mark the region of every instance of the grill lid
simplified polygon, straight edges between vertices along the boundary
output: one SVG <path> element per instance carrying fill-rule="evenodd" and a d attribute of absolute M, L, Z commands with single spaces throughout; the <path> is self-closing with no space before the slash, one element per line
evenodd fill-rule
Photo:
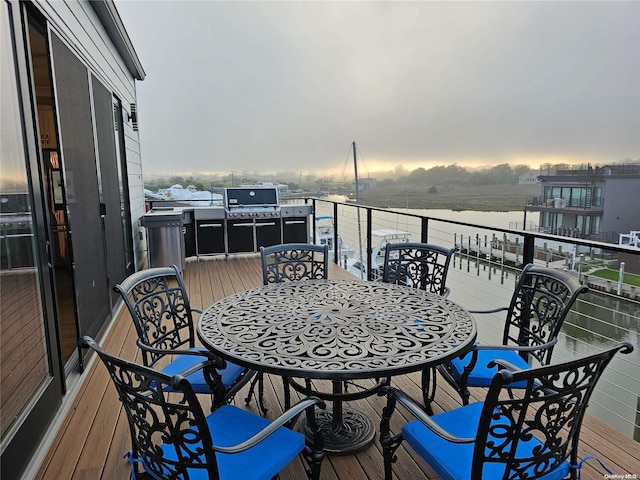
<path fill-rule="evenodd" d="M 225 205 L 227 209 L 240 208 L 259 208 L 269 207 L 273 208 L 278 206 L 278 193 L 276 188 L 266 187 L 237 187 L 235 188 L 229 188 L 225 189 Z"/>

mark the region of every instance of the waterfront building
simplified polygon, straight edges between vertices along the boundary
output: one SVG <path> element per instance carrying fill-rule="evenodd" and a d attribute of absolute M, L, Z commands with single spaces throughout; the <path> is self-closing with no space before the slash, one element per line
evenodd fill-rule
<path fill-rule="evenodd" d="M 138 223 L 145 210 L 136 105 L 136 82 L 144 79 L 145 73 L 115 7 L 111 0 L 52 2 L 5 0 L 0 3 L 0 21 L 2 133 L 0 166 L 1 350 L 1 478 L 34 478 L 26 470 L 37 467 L 45 454 L 41 441 L 56 432 L 70 400 L 84 378 L 80 375 L 87 352 L 78 350 L 77 339 L 83 335 L 99 336 L 109 327 L 117 298 L 111 288 L 143 265 L 145 250 L 144 234 Z"/>
<path fill-rule="evenodd" d="M 539 178 L 538 180 L 539 175 L 537 172 L 533 171 L 529 171 L 519 176 L 518 180 L 518 184 L 523 185 L 532 185 L 536 184 L 540 182 Z"/>
<path fill-rule="evenodd" d="M 640 225 L 640 163 L 631 164 L 613 164 L 602 166 L 581 165 L 577 166 L 562 165 L 550 166 L 538 176 L 541 186 L 540 196 L 529 198 L 524 208 L 525 212 L 539 212 L 540 218 L 538 223 L 540 231 L 562 236 L 602 241 L 610 243 L 618 243 L 619 235 L 638 229 Z"/>
<path fill-rule="evenodd" d="M 358 180 L 358 187 L 360 191 L 368 190 L 376 188 L 377 184 L 377 180 L 372 178 L 362 178 Z M 352 187 L 352 191 L 354 192 L 356 191 L 356 187 L 355 182 Z"/>

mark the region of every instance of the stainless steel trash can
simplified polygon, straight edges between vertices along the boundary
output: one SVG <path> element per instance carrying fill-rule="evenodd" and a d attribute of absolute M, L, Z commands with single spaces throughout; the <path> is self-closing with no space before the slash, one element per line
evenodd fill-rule
<path fill-rule="evenodd" d="M 183 232 L 183 222 L 181 210 L 175 210 L 169 206 L 162 208 L 155 208 L 145 214 L 143 218 L 143 224 L 147 231 L 147 248 L 149 267 L 158 267 L 176 265 L 182 275 L 185 267 L 185 250 Z"/>

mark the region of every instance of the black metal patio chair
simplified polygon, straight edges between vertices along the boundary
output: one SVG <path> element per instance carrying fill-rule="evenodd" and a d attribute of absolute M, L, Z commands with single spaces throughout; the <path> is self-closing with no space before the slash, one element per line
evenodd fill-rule
<path fill-rule="evenodd" d="M 315 407 L 325 408 L 321 399 L 305 398 L 271 422 L 259 416 L 231 405 L 223 405 L 206 417 L 190 383 L 181 375 L 170 376 L 149 368 L 118 358 L 103 351 L 91 337 L 83 337 L 82 346 L 95 350 L 106 367 L 117 390 L 127 416 L 133 446 L 128 455 L 131 462 L 132 479 L 182 479 L 263 480 L 272 479 L 301 453 L 308 465 L 307 476 L 314 480 L 319 479 L 323 452 L 323 437 L 315 422 Z M 284 427 L 305 412 L 312 440 L 305 440 L 304 435 Z"/>
<path fill-rule="evenodd" d="M 263 278 L 263 284 L 278 283 L 289 281 L 316 279 L 327 279 L 329 263 L 328 246 L 322 245 L 295 243 L 289 243 L 260 248 Z"/>
<path fill-rule="evenodd" d="M 457 390 L 464 404 L 468 404 L 470 392 L 467 387 L 488 387 L 497 371 L 496 365 L 490 367 L 489 363 L 499 359 L 506 361 L 522 369 L 531 368 L 531 364 L 538 366 L 548 365 L 562 325 L 578 296 L 588 291 L 588 287 L 582 285 L 568 273 L 557 269 L 538 267 L 528 263 L 524 268 L 517 283 L 509 306 L 486 311 L 469 311 L 473 314 L 485 314 L 506 311 L 502 345 L 488 345 L 476 344 L 471 352 L 437 367 L 443 378 Z M 423 373 L 423 389 L 425 405 L 428 412 L 435 393 L 435 372 L 431 368 Z M 518 388 L 518 384 L 514 381 L 510 388 Z"/>
<path fill-rule="evenodd" d="M 428 291 L 445 297 L 449 295 L 450 291 L 446 286 L 446 282 L 450 261 L 455 249 L 449 249 L 435 245 L 423 243 L 396 243 L 387 245 L 385 253 L 384 268 L 382 282 L 405 285 Z"/>
<path fill-rule="evenodd" d="M 210 394 L 213 396 L 212 409 L 229 402 L 241 387 L 252 378 L 255 372 L 222 359 L 205 349 L 196 347 L 194 328 L 193 313 L 203 313 L 199 310 L 191 307 L 183 280 L 176 266 L 144 269 L 131 275 L 114 288 L 122 297 L 134 323 L 138 337 L 137 344 L 141 350 L 144 365 L 158 370 L 168 375 L 180 374 L 186 377 L 196 393 Z M 201 363 L 206 360 L 211 360 L 204 369 Z"/>
<path fill-rule="evenodd" d="M 395 452 L 403 440 L 445 480 L 484 479 L 498 480 L 517 479 L 577 479 L 581 464 L 578 460 L 578 449 L 580 430 L 589 399 L 601 374 L 617 352 L 629 353 L 634 349 L 630 343 L 621 343 L 615 347 L 594 355 L 565 363 L 521 370 L 507 362 L 497 360 L 495 365 L 501 369 L 494 375 L 484 401 L 467 405 L 433 416 L 428 416 L 417 403 L 401 391 L 388 386 L 379 393 L 387 396 L 387 404 L 383 411 L 380 429 L 380 439 L 383 449 L 385 480 L 392 480 L 392 465 L 396 460 Z M 401 433 L 395 435 L 391 433 L 391 417 L 398 403 L 417 419 L 403 425 Z M 520 396 L 512 396 L 511 386 L 516 383 L 521 385 Z"/>
<path fill-rule="evenodd" d="M 287 243 L 260 248 L 263 281 L 263 285 L 293 281 L 319 279 L 328 279 L 329 262 L 328 245 L 320 245 L 301 243 Z M 262 401 L 264 386 L 264 375 L 260 371 L 253 380 L 248 395 L 244 400 L 249 404 L 257 383 L 259 402 L 264 415 L 267 411 Z M 283 377 L 283 382 L 285 390 L 285 407 L 288 408 L 290 404 L 290 393 L 288 380 Z"/>

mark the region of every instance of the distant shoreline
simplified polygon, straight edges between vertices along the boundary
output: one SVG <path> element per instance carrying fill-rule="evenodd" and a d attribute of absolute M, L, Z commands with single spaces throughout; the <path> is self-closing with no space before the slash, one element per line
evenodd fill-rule
<path fill-rule="evenodd" d="M 383 208 L 440 209 L 459 211 L 520 211 L 524 209 L 528 197 L 540 196 L 540 185 L 497 185 L 475 186 L 448 185 L 434 188 L 430 185 L 416 186 L 394 186 L 377 187 L 360 192 L 360 199 L 361 203 L 371 206 Z"/>

